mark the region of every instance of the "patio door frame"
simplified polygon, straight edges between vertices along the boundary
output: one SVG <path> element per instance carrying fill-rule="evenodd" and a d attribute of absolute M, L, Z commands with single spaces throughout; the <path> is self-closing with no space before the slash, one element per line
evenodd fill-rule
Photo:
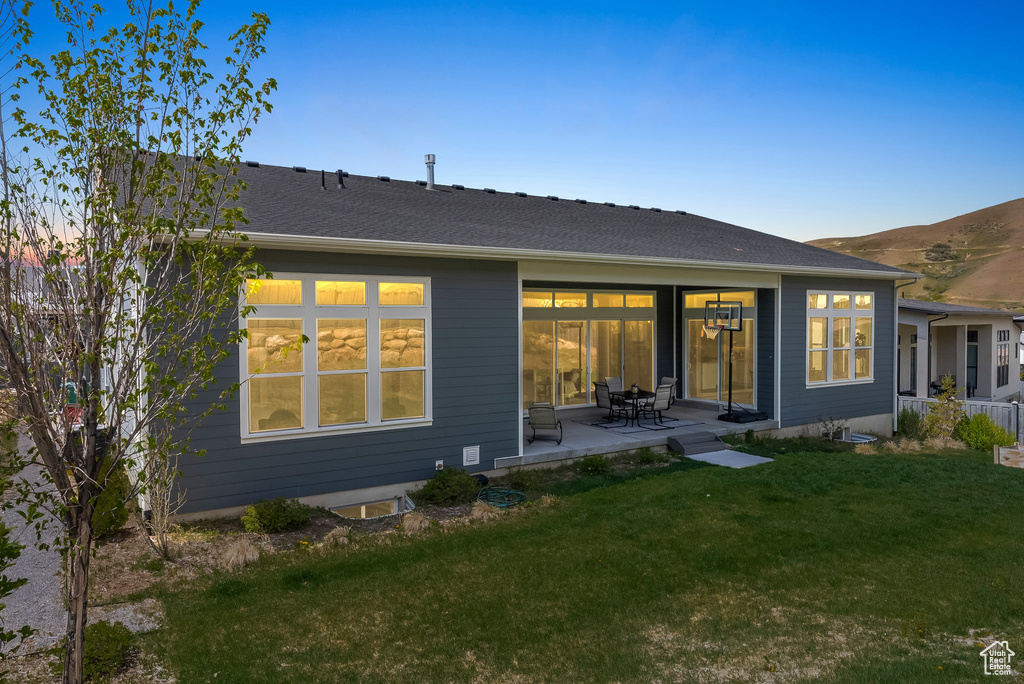
<path fill-rule="evenodd" d="M 592 377 L 591 326 L 593 322 L 616 321 L 620 323 L 620 344 L 619 377 L 624 378 L 626 363 L 626 323 L 632 321 L 651 322 L 651 382 L 655 384 L 657 377 L 657 360 L 658 300 L 656 291 L 631 288 L 608 288 L 598 289 L 574 286 L 568 282 L 557 288 L 521 287 L 522 293 L 545 293 L 549 292 L 586 293 L 587 307 L 520 307 L 522 321 L 551 321 L 553 325 L 553 359 L 552 397 L 556 409 L 574 409 L 597 406 L 592 388 L 595 378 Z M 587 398 L 586 403 L 559 405 L 559 382 L 561 375 L 558 351 L 558 331 L 560 322 L 583 322 L 586 330 L 586 369 L 585 378 Z M 653 307 L 593 307 L 593 294 L 621 294 L 626 295 L 646 295 L 652 297 Z M 520 375 L 524 370 L 522 349 L 520 355 Z M 528 411 L 523 407 L 523 416 Z M 523 329 L 521 324 L 520 337 Z"/>
<path fill-rule="evenodd" d="M 707 405 L 718 405 L 725 401 L 728 390 L 722 386 L 723 368 L 723 354 L 727 356 L 728 339 L 725 332 L 720 333 L 717 339 L 718 355 L 717 371 L 718 387 L 718 399 L 714 400 L 691 397 L 690 392 L 690 343 L 689 321 L 697 319 L 703 320 L 703 307 L 696 309 L 686 307 L 686 295 L 721 294 L 719 301 L 729 301 L 725 298 L 731 293 L 753 292 L 755 305 L 751 307 L 744 306 L 743 320 L 752 320 L 754 329 L 751 339 L 753 367 L 752 402 L 747 403 L 734 400 L 734 404 L 752 408 L 756 407 L 758 394 L 757 311 L 757 288 L 708 288 L 699 290 L 680 290 L 681 329 L 683 366 L 682 373 L 682 400 Z M 701 316 L 692 315 L 697 311 L 701 311 Z"/>

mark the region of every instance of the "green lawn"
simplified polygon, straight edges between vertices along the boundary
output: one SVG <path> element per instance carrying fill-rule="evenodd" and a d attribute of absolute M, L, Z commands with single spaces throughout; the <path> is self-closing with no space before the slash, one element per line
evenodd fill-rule
<path fill-rule="evenodd" d="M 491 523 L 325 554 L 305 552 L 270 558 L 245 571 L 163 595 L 168 625 L 149 645 L 186 682 L 368 681 L 373 682 L 515 682 L 796 681 L 887 682 L 984 680 L 977 642 L 998 636 L 1024 654 L 1024 471 L 991 465 L 991 456 L 968 452 L 939 455 L 864 455 L 849 453 L 782 453 L 774 463 L 738 471 L 715 467 L 684 467 L 565 496 L 557 507 L 537 508 Z"/>

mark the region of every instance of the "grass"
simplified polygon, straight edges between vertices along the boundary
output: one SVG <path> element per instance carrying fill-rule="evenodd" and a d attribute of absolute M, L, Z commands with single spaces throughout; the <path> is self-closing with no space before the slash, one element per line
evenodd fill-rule
<path fill-rule="evenodd" d="M 983 680 L 978 644 L 999 637 L 1024 646 L 1024 536 L 1024 471 L 991 465 L 991 455 L 971 452 L 897 456 L 799 450 L 791 443 L 754 441 L 743 448 L 775 456 L 776 462 L 743 470 L 692 466 L 685 460 L 645 472 L 614 471 L 594 487 L 553 480 L 565 495 L 560 506 L 531 509 L 495 522 L 333 552 L 279 554 L 242 571 L 163 595 L 167 627 L 148 645 L 185 681 L 248 682 L 293 681 L 521 681 L 525 682 L 772 681 L 888 682 L 892 681 Z"/>

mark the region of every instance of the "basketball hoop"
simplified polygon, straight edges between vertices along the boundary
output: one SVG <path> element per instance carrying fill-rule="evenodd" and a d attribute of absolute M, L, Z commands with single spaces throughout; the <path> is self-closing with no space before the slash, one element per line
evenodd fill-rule
<path fill-rule="evenodd" d="M 725 326 L 720 324 L 714 325 L 703 324 L 703 335 L 711 340 L 715 340 L 717 338 L 718 334 Z"/>

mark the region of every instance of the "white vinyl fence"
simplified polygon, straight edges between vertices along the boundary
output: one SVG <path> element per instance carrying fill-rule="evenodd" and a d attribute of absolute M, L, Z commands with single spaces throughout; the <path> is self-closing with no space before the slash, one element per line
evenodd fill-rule
<path fill-rule="evenodd" d="M 999 402 L 966 401 L 963 406 L 968 418 L 982 412 L 986 414 L 992 421 L 1017 437 L 1016 442 L 1024 442 L 1024 404 Z M 930 404 L 934 404 L 938 400 L 910 397 L 898 397 L 898 410 L 902 411 L 905 407 L 912 409 L 923 417 L 928 414 Z"/>

